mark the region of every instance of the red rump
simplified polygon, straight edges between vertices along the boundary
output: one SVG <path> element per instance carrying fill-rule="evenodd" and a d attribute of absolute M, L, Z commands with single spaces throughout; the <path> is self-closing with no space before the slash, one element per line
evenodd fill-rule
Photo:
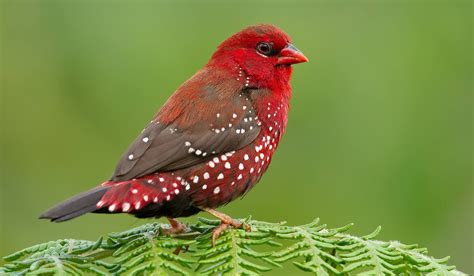
<path fill-rule="evenodd" d="M 180 86 L 125 152 L 119 161 L 111 178 L 100 186 L 76 196 L 45 212 L 41 217 L 57 221 L 64 221 L 89 212 L 112 213 L 131 213 L 138 217 L 175 217 L 192 215 L 204 209 L 215 208 L 245 194 L 256 184 L 267 169 L 286 127 L 291 93 L 290 80 L 293 64 L 307 61 L 306 57 L 293 45 L 289 36 L 280 29 L 271 25 L 255 25 L 247 28 L 233 35 L 222 43 L 205 66 Z"/>

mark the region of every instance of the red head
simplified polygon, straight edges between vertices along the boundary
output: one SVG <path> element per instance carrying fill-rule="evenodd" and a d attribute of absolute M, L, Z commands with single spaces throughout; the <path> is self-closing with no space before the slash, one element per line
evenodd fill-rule
<path fill-rule="evenodd" d="M 284 31 L 273 25 L 263 24 L 248 27 L 233 35 L 222 43 L 209 61 L 208 66 L 213 66 L 235 70 L 235 68 L 242 70 L 245 75 L 250 77 L 250 86 L 256 86 L 259 88 L 272 88 L 283 83 L 288 83 L 291 73 L 291 65 L 298 63 L 309 61 L 291 42 L 291 38 Z"/>

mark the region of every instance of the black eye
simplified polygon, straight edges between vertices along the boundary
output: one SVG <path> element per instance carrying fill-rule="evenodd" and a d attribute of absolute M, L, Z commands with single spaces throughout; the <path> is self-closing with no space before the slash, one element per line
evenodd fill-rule
<path fill-rule="evenodd" d="M 268 56 L 272 54 L 272 46 L 268 43 L 265 42 L 261 42 L 257 44 L 256 49 L 258 52 L 266 56 Z"/>

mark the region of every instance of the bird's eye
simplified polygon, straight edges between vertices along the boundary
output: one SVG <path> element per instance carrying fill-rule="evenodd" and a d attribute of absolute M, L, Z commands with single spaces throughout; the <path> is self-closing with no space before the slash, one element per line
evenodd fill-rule
<path fill-rule="evenodd" d="M 272 54 L 272 46 L 268 43 L 265 42 L 261 42 L 257 44 L 256 49 L 258 52 L 266 56 L 268 56 Z"/>

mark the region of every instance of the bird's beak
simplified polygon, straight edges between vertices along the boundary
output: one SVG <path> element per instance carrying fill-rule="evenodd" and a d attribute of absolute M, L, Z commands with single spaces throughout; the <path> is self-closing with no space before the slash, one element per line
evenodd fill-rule
<path fill-rule="evenodd" d="M 309 61 L 307 57 L 291 43 L 288 43 L 287 46 L 280 51 L 277 62 L 278 65 L 288 65 L 300 63 L 307 62 Z"/>

